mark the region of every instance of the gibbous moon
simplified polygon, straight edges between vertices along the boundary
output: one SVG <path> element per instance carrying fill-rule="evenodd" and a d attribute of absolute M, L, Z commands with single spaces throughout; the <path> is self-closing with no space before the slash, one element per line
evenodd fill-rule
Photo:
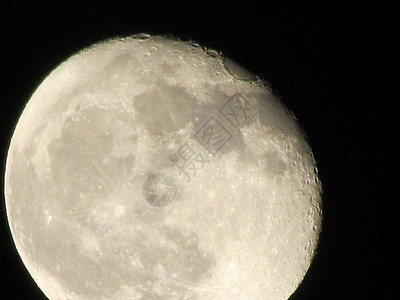
<path fill-rule="evenodd" d="M 317 245 L 321 222 L 321 188 L 317 175 L 315 160 L 302 132 L 294 117 L 273 94 L 265 82 L 215 51 L 202 48 L 198 44 L 165 37 L 140 34 L 128 38 L 108 40 L 85 49 L 65 61 L 44 80 L 25 107 L 14 132 L 8 154 L 5 178 L 5 191 L 8 219 L 17 250 L 33 279 L 49 299 L 192 299 L 208 300 L 227 299 L 259 300 L 272 299 L 287 299 L 298 287 L 311 263 Z"/>

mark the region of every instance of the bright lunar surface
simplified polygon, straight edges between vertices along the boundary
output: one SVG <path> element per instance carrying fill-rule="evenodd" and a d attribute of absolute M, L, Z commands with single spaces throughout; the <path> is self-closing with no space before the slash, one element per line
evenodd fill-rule
<path fill-rule="evenodd" d="M 215 51 L 206 49 L 193 42 L 142 34 L 127 38 L 109 40 L 90 47 L 69 58 L 51 73 L 36 90 L 22 113 L 11 141 L 6 165 L 5 190 L 8 219 L 16 247 L 28 271 L 49 299 L 203 299 L 207 300 L 230 299 L 287 299 L 296 289 L 304 277 L 315 252 L 321 225 L 321 189 L 312 153 L 294 117 L 272 93 L 265 82 Z"/>

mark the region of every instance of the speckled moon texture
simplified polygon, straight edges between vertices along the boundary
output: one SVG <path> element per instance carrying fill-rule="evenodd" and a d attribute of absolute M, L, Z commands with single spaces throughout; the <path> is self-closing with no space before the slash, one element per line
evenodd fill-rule
<path fill-rule="evenodd" d="M 11 141 L 6 165 L 5 190 L 8 219 L 16 247 L 28 271 L 49 299 L 196 299 L 205 300 L 228 299 L 287 299 L 298 287 L 311 263 L 318 241 L 321 224 L 321 186 L 318 179 L 314 157 L 295 118 L 273 94 L 266 83 L 215 51 L 206 49 L 191 41 L 141 34 L 129 38 L 113 39 L 94 45 L 69 58 L 51 73 L 36 90 L 20 117 Z"/>

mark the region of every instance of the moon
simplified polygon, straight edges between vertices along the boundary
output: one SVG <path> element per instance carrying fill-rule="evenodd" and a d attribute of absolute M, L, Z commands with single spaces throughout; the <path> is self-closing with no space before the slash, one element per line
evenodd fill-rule
<path fill-rule="evenodd" d="M 39 287 L 49 299 L 261 299 L 287 299 L 300 284 L 314 256 L 321 227 L 321 187 L 313 154 L 296 119 L 272 92 L 267 83 L 217 51 L 204 48 L 192 41 L 183 41 L 176 38 L 139 34 L 126 38 L 115 38 L 94 45 L 72 56 L 51 72 L 36 90 L 23 111 L 12 137 L 7 158 L 5 178 L 5 192 L 8 221 L 17 250 L 25 266 Z"/>

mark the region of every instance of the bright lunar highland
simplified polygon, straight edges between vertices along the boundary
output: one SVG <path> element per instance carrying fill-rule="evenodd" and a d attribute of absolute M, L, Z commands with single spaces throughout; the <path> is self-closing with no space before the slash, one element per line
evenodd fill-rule
<path fill-rule="evenodd" d="M 215 300 L 222 299 L 263 300 L 287 299 L 300 284 L 314 256 L 321 227 L 321 186 L 318 179 L 314 157 L 295 118 L 274 95 L 266 83 L 218 52 L 206 49 L 191 41 L 141 34 L 126 38 L 108 40 L 90 47 L 71 57 L 50 73 L 34 93 L 20 117 L 11 141 L 6 164 L 5 191 L 8 220 L 16 247 L 27 269 L 41 290 L 51 299 L 72 299 Z"/>

